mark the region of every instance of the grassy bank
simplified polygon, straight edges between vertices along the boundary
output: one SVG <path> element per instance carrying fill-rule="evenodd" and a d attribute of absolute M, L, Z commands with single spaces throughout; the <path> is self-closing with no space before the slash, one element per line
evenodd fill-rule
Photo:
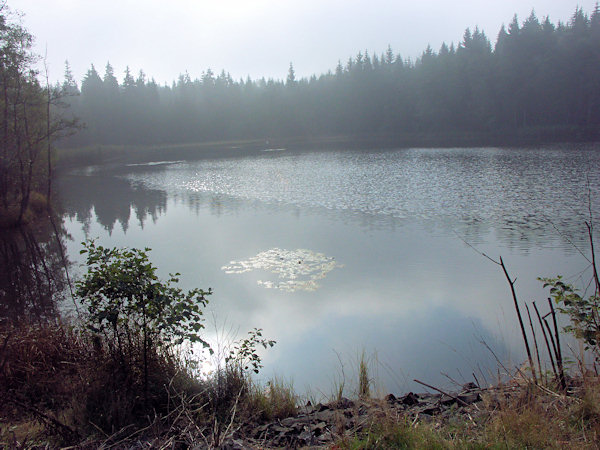
<path fill-rule="evenodd" d="M 341 439 L 339 443 L 341 447 L 350 449 L 395 448 L 438 448 L 442 449 L 467 448 L 597 448 L 600 444 L 600 385 L 597 375 L 573 378 L 571 387 L 565 392 L 557 391 L 544 386 L 536 386 L 530 382 L 511 382 L 489 388 L 482 396 L 482 401 L 469 408 L 444 416 L 416 416 L 390 417 L 374 422 L 372 428 L 366 432 L 351 438 Z"/>
<path fill-rule="evenodd" d="M 52 323 L 3 323 L 0 327 L 0 413 L 0 447 L 5 448 L 27 448 L 46 445 L 55 446 L 75 445 L 92 448 L 121 441 L 133 443 L 138 440 L 157 443 L 171 441 L 181 444 L 204 443 L 210 446 L 217 444 L 241 422 L 285 417 L 295 412 L 295 398 L 291 388 L 281 381 L 273 380 L 267 388 L 255 384 L 238 358 L 214 371 L 209 377 L 197 377 L 198 360 L 190 359 L 190 353 L 154 349 L 148 358 L 150 379 L 146 386 L 140 364 L 142 355 L 133 353 L 135 343 L 121 358 L 117 358 L 111 343 L 101 335 L 64 322 L 57 321 Z M 140 340 L 142 336 L 129 336 L 133 340 Z"/>
<path fill-rule="evenodd" d="M 133 360 L 127 365 L 113 359 L 108 342 L 85 330 L 62 322 L 40 324 L 3 325 L 0 330 L 0 366 L 1 370 L 0 443 L 4 448 L 24 448 L 75 445 L 85 448 L 120 446 L 185 447 L 195 445 L 210 447 L 236 440 L 251 448 L 276 447 L 278 441 L 256 438 L 255 430 L 266 424 L 286 423 L 284 418 L 306 416 L 302 407 L 306 400 L 297 395 L 290 384 L 275 379 L 264 385 L 256 384 L 246 369 L 236 363 L 226 364 L 208 377 L 198 377 L 189 356 L 183 353 L 155 352 L 151 357 L 151 382 L 148 391 L 144 392 L 142 376 Z M 321 447 L 357 449 L 393 448 L 597 448 L 600 444 L 600 381 L 597 375 L 586 373 L 570 378 L 567 390 L 561 390 L 556 383 L 534 385 L 533 380 L 516 377 L 505 383 L 482 390 L 481 400 L 466 407 L 456 404 L 440 414 L 425 414 L 412 409 L 400 410 L 391 406 L 387 400 L 367 397 L 365 386 L 360 386 L 352 409 L 341 410 L 339 404 L 344 398 L 331 398 L 330 407 L 316 407 L 315 411 L 329 408 L 333 418 L 339 409 L 341 418 L 353 411 L 362 420 L 349 426 L 336 425 L 336 420 L 321 425 L 333 438 Z M 360 369 L 359 386 L 369 375 Z"/>

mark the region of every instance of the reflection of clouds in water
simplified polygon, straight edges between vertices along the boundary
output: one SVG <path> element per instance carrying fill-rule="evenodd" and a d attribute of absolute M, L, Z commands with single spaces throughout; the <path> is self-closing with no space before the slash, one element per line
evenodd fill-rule
<path fill-rule="evenodd" d="M 329 257 L 323 254 L 304 249 L 289 250 L 274 248 L 260 253 L 253 257 L 243 261 L 232 261 L 221 269 L 230 274 L 243 273 L 258 269 L 263 269 L 278 275 L 280 282 L 258 280 L 258 284 L 266 288 L 274 288 L 289 292 L 300 290 L 313 291 L 319 287 L 317 281 L 324 278 L 334 268 L 343 266 L 335 261 L 334 257 Z"/>

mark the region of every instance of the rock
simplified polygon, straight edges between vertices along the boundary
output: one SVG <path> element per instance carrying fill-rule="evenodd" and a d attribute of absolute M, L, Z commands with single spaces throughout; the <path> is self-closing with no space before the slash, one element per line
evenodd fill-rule
<path fill-rule="evenodd" d="M 419 421 L 427 422 L 436 421 L 449 421 L 461 415 L 461 410 L 465 404 L 470 405 L 481 400 L 482 390 L 473 385 L 466 384 L 462 393 L 446 395 L 426 393 L 418 394 L 411 392 L 401 397 L 397 397 L 391 394 L 385 397 L 385 402 L 353 400 L 341 397 L 338 401 L 325 404 L 307 405 L 299 408 L 294 416 L 258 426 L 258 424 L 250 425 L 244 434 L 253 438 L 253 446 L 239 447 L 240 443 L 250 445 L 239 436 L 233 435 L 227 441 L 228 449 L 275 447 L 290 448 L 304 447 L 311 448 L 322 448 L 332 444 L 339 437 L 349 433 L 359 433 L 371 429 L 372 424 L 393 410 L 394 414 L 418 417 Z"/>
<path fill-rule="evenodd" d="M 310 431 L 306 430 L 304 431 L 298 435 L 297 440 L 301 445 L 314 445 L 318 443 L 314 435 Z"/>
<path fill-rule="evenodd" d="M 339 414 L 332 410 L 326 410 L 315 413 L 313 416 L 316 419 L 320 421 L 331 422 L 335 420 L 336 416 L 340 415 Z"/>
<path fill-rule="evenodd" d="M 310 427 L 310 431 L 316 436 L 320 436 L 325 430 L 327 426 L 327 423 L 323 422 L 318 422 L 320 423 L 315 424 Z"/>
<path fill-rule="evenodd" d="M 416 413 L 421 414 L 432 416 L 433 415 L 440 413 L 441 409 L 440 407 L 434 404 L 426 404 L 424 405 L 419 407 L 414 410 Z"/>
<path fill-rule="evenodd" d="M 482 400 L 479 392 L 469 392 L 471 393 L 463 394 L 459 395 L 458 398 L 465 403 L 469 405 Z"/>
<path fill-rule="evenodd" d="M 330 410 L 331 409 L 329 405 L 325 405 L 320 403 L 318 404 L 317 404 L 315 408 L 317 412 L 321 412 L 323 411 Z"/>
<path fill-rule="evenodd" d="M 275 424 L 270 427 L 270 430 L 276 433 L 284 434 L 293 431 L 293 428 L 283 426 Z"/>
<path fill-rule="evenodd" d="M 279 422 L 282 426 L 291 427 L 302 426 L 310 422 L 310 417 L 308 416 L 305 416 L 301 417 L 289 417 L 284 419 Z"/>
<path fill-rule="evenodd" d="M 344 397 L 341 397 L 335 404 L 335 406 L 339 409 L 346 409 L 354 407 L 354 402 Z"/>
<path fill-rule="evenodd" d="M 457 402 L 456 398 L 447 395 L 443 395 L 440 399 L 439 401 L 442 405 L 447 406 L 451 405 Z"/>
<path fill-rule="evenodd" d="M 224 442 L 223 442 L 219 448 L 223 449 L 224 450 L 246 450 L 251 448 L 243 443 L 241 440 L 229 439 Z"/>
<path fill-rule="evenodd" d="M 476 384 L 472 382 L 465 383 L 462 388 L 463 390 L 464 391 L 468 391 L 472 390 L 479 389 L 477 385 Z"/>
<path fill-rule="evenodd" d="M 264 425 L 259 426 L 255 428 L 254 429 L 252 435 L 255 438 L 259 438 L 263 437 L 268 430 L 270 425 L 271 424 L 266 424 Z"/>
<path fill-rule="evenodd" d="M 419 404 L 420 400 L 418 395 L 411 392 L 407 394 L 399 400 L 401 404 L 409 406 L 413 406 L 414 405 Z"/>

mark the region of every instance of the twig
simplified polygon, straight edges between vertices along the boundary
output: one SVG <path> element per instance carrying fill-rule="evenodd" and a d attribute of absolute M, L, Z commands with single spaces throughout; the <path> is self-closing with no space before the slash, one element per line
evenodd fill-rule
<path fill-rule="evenodd" d="M 225 429 L 223 436 L 224 440 L 226 438 L 234 422 L 237 411 L 237 408 L 243 389 L 244 388 L 240 388 L 236 397 L 236 399 L 232 409 L 231 417 L 229 423 Z"/>
<path fill-rule="evenodd" d="M 542 330 L 547 349 L 550 359 L 552 367 L 553 372 L 556 378 L 557 376 L 558 378 L 558 373 L 555 364 L 553 355 L 550 346 L 546 332 L 544 328 L 544 322 L 543 322 L 535 301 L 534 300 L 533 305 L 537 316 Z"/>
<path fill-rule="evenodd" d="M 551 313 L 548 313 L 547 315 L 542 318 L 545 326 L 548 332 L 554 353 L 555 356 L 557 356 L 558 352 L 554 338 L 549 325 L 546 319 L 546 316 Z M 557 365 L 557 370 L 558 368 L 558 363 Z M 558 369 L 557 372 L 558 374 Z"/>
<path fill-rule="evenodd" d="M 477 387 L 481 389 L 481 386 L 474 372 L 472 374 L 477 386 Z"/>
<path fill-rule="evenodd" d="M 594 278 L 596 287 L 595 294 L 598 295 L 600 294 L 600 281 L 598 273 L 597 268 L 595 257 L 594 245 L 593 240 L 593 224 L 590 218 L 590 222 L 585 222 L 586 226 L 588 230 L 588 234 L 590 243 L 590 247 L 592 258 L 592 265 Z M 591 205 L 590 207 L 590 217 L 591 215 Z"/>
<path fill-rule="evenodd" d="M 562 357 L 562 353 L 560 343 L 560 336 L 556 318 L 556 313 L 553 306 L 550 298 L 547 298 L 550 307 L 553 320 L 553 324 L 555 332 L 556 343 L 557 353 L 557 364 L 559 372 L 559 381 L 561 386 L 563 390 L 566 389 L 566 383 L 563 366 Z"/>
<path fill-rule="evenodd" d="M 458 386 L 462 386 L 461 383 L 458 382 L 451 377 L 446 373 L 444 372 L 440 372 L 441 374 L 453 383 L 457 385 Z"/>
<path fill-rule="evenodd" d="M 561 237 L 567 241 L 586 261 L 590 262 L 590 261 L 583 251 L 565 234 L 559 230 L 555 224 L 550 220 L 546 217 L 547 222 L 548 221 L 558 234 Z"/>
<path fill-rule="evenodd" d="M 516 280 L 511 280 L 504 263 L 502 257 L 499 258 L 499 264 L 502 268 L 504 272 L 505 276 L 508 281 L 510 286 L 515 308 L 519 322 L 530 365 L 532 373 L 534 383 L 537 384 L 537 378 L 535 368 L 532 357 L 525 329 L 520 311 L 518 304 L 516 293 L 514 287 Z"/>
<path fill-rule="evenodd" d="M 538 365 L 538 367 L 540 374 L 540 380 L 542 377 L 542 369 L 540 359 L 539 350 L 535 331 L 533 325 L 529 309 L 527 303 L 525 303 L 525 305 L 532 334 L 534 342 L 535 348 L 535 352 Z"/>
<path fill-rule="evenodd" d="M 498 262 L 486 254 L 478 250 L 455 232 L 455 233 L 464 243 L 475 251 L 495 264 L 501 267 L 510 286 L 511 291 L 514 303 L 515 310 L 517 314 L 522 335 L 528 358 L 531 369 L 534 382 L 537 384 L 537 379 L 536 372 L 529 344 L 518 303 L 518 302 L 514 286 L 516 281 L 516 277 L 513 281 L 509 275 L 501 255 Z"/>
<path fill-rule="evenodd" d="M 579 398 L 572 396 L 571 397 L 566 395 L 557 393 L 552 391 L 544 386 L 541 385 L 537 385 L 537 389 L 538 388 L 543 392 L 549 395 L 565 400 L 570 400 L 575 401 L 575 402 L 580 404 L 582 402 Z"/>
<path fill-rule="evenodd" d="M 422 385 L 441 393 L 442 394 L 452 398 L 463 405 L 464 406 L 469 406 L 469 405 L 458 397 L 449 393 L 446 392 L 440 389 L 423 382 L 416 379 L 412 380 Z"/>
<path fill-rule="evenodd" d="M 495 353 L 484 340 L 480 340 L 480 343 L 485 346 L 488 351 L 493 355 L 497 362 L 505 371 L 507 375 L 511 375 L 509 374 L 511 373 L 500 360 Z M 500 379 L 497 381 L 500 382 Z"/>

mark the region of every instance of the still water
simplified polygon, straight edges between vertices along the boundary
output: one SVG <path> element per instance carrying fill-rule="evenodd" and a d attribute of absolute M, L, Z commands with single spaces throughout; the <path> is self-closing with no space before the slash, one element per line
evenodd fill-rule
<path fill-rule="evenodd" d="M 71 260 L 80 264 L 80 242 L 93 237 L 106 246 L 151 247 L 150 256 L 164 278 L 169 272 L 181 272 L 181 286 L 214 289 L 206 315 L 206 334 L 215 345 L 240 337 L 253 328 L 263 328 L 265 336 L 278 342 L 274 348 L 263 353 L 263 377 L 279 376 L 292 381 L 297 391 L 330 396 L 336 384 L 345 381 L 347 393 L 352 394 L 360 353 L 365 352 L 378 388 L 397 393 L 418 389 L 413 378 L 441 386 L 449 384 L 446 374 L 458 381 L 494 382 L 498 363 L 482 341 L 510 368 L 522 363 L 524 355 L 507 282 L 500 268 L 477 252 L 503 258 L 511 274 L 517 277 L 516 289 L 520 300 L 545 302 L 547 297 L 536 277 L 561 274 L 578 285 L 589 279 L 588 263 L 575 248 L 587 249 L 584 220 L 588 219 L 590 199 L 595 216 L 599 217 L 600 146 L 575 145 L 530 149 L 407 149 L 372 151 L 342 151 L 268 152 L 246 157 L 173 161 L 115 167 L 92 167 L 62 176 L 60 191 L 65 210 L 64 225 L 71 238 L 66 245 Z"/>

